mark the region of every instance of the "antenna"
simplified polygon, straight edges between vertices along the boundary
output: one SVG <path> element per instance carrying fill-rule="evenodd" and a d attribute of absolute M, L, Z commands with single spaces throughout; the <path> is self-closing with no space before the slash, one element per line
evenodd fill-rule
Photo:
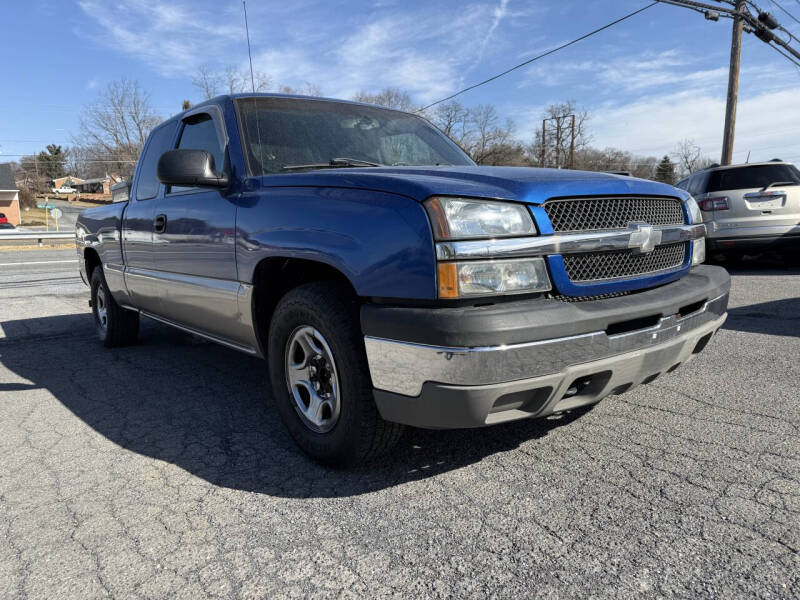
<path fill-rule="evenodd" d="M 253 70 L 252 58 L 250 42 L 249 34 L 249 30 L 247 17 L 246 6 L 246 0 L 242 0 L 245 21 L 248 51 L 251 79 L 252 90 L 255 94 L 255 88 Z"/>

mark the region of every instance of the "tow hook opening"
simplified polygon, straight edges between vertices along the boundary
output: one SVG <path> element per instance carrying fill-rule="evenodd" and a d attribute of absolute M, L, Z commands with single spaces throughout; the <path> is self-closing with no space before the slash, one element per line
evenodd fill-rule
<path fill-rule="evenodd" d="M 572 397 L 577 395 L 587 387 L 591 384 L 592 378 L 593 377 L 589 376 L 574 380 L 567 390 L 563 397 L 564 399 Z"/>
<path fill-rule="evenodd" d="M 561 400 L 582 397 L 596 396 L 601 392 L 611 378 L 612 373 L 609 371 L 602 372 L 576 378 L 568 387 Z"/>

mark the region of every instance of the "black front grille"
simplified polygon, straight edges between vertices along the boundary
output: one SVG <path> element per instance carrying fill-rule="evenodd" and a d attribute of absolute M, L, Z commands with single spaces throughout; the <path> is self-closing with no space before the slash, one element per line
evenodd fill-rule
<path fill-rule="evenodd" d="M 628 250 L 568 255 L 564 255 L 563 259 L 568 276 L 574 282 L 592 282 L 651 274 L 678 269 L 683 264 L 686 254 L 686 242 L 658 246 L 650 253 L 638 253 Z"/>
<path fill-rule="evenodd" d="M 548 296 L 551 299 L 567 303 L 575 303 L 602 300 L 626 296 L 630 294 L 630 292 L 616 292 L 612 293 L 584 296 L 569 296 L 558 294 Z"/>
<path fill-rule="evenodd" d="M 548 201 L 543 205 L 555 232 L 568 232 L 613 229 L 626 229 L 631 222 L 642 222 L 652 225 L 684 224 L 684 218 L 681 203 L 678 199 L 663 198 L 621 197 L 623 198 L 596 198 L 553 200 Z"/>

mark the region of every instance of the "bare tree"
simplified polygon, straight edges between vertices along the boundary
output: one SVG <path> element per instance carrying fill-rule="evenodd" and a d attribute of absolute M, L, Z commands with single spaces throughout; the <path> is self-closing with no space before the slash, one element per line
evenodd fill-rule
<path fill-rule="evenodd" d="M 80 129 L 74 145 L 83 149 L 84 160 L 89 161 L 93 164 L 104 163 L 107 170 L 113 170 L 127 177 L 132 175 L 136 162 L 149 133 L 161 120 L 151 107 L 149 94 L 143 91 L 137 81 L 124 79 L 110 83 L 95 102 L 86 106 L 80 118 Z"/>
<path fill-rule="evenodd" d="M 513 130 L 514 126 L 512 120 L 506 120 L 505 125 L 500 125 L 496 110 L 492 105 L 485 104 L 476 106 L 468 111 L 471 128 L 467 150 L 475 162 L 479 164 L 500 164 L 499 156 L 508 154 L 509 148 L 513 141 Z M 502 152 L 498 151 L 502 148 Z"/>
<path fill-rule="evenodd" d="M 300 88 L 293 87 L 288 85 L 283 85 L 279 86 L 278 91 L 284 94 L 314 96 L 318 97 L 324 95 L 321 89 L 318 85 L 309 82 L 305 82 L 304 86 Z"/>
<path fill-rule="evenodd" d="M 689 175 L 712 164 L 713 160 L 707 156 L 702 156 L 702 150 L 691 138 L 679 141 L 671 155 L 676 161 L 677 172 L 679 177 L 684 177 Z"/>
<path fill-rule="evenodd" d="M 271 83 L 271 77 L 262 71 L 254 70 L 252 80 L 249 69 L 240 69 L 233 65 L 227 65 L 221 71 L 215 70 L 208 66 L 201 66 L 191 79 L 192 85 L 198 88 L 206 100 L 222 93 L 244 93 L 252 91 L 255 85 L 255 92 L 263 92 L 269 90 Z"/>
<path fill-rule="evenodd" d="M 432 115 L 427 115 L 430 121 L 446 134 L 452 140 L 462 148 L 466 148 L 469 142 L 471 128 L 470 121 L 470 112 L 456 100 L 438 105 Z"/>
<path fill-rule="evenodd" d="M 634 155 L 627 151 L 618 148 L 608 147 L 603 150 L 586 146 L 575 157 L 575 168 L 593 171 L 629 171 L 633 176 L 652 179 L 659 159 L 652 156 L 647 157 Z"/>
<path fill-rule="evenodd" d="M 204 98 L 208 99 L 218 95 L 222 82 L 220 75 L 207 66 L 200 66 L 195 74 L 191 79 L 192 85 L 198 88 L 202 91 Z"/>
<path fill-rule="evenodd" d="M 404 111 L 411 112 L 415 110 L 415 107 L 408 92 L 395 87 L 388 87 L 376 93 L 371 93 L 364 91 L 359 92 L 354 96 L 353 100 L 366 103 L 373 104 Z"/>

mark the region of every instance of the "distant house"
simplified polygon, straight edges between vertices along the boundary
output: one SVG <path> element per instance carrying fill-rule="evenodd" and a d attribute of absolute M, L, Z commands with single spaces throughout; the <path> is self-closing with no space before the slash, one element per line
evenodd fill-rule
<path fill-rule="evenodd" d="M 4 213 L 10 224 L 19 225 L 21 221 L 20 207 L 19 202 L 19 193 L 16 185 L 10 163 L 4 163 L 0 165 L 0 213 Z"/>
<path fill-rule="evenodd" d="M 80 184 L 85 180 L 73 176 L 63 176 L 52 180 L 52 188 L 75 187 Z"/>
<path fill-rule="evenodd" d="M 115 174 L 107 174 L 103 177 L 93 178 L 82 180 L 72 186 L 80 193 L 94 193 L 110 195 L 111 193 L 111 186 L 119 182 L 123 179 Z"/>

